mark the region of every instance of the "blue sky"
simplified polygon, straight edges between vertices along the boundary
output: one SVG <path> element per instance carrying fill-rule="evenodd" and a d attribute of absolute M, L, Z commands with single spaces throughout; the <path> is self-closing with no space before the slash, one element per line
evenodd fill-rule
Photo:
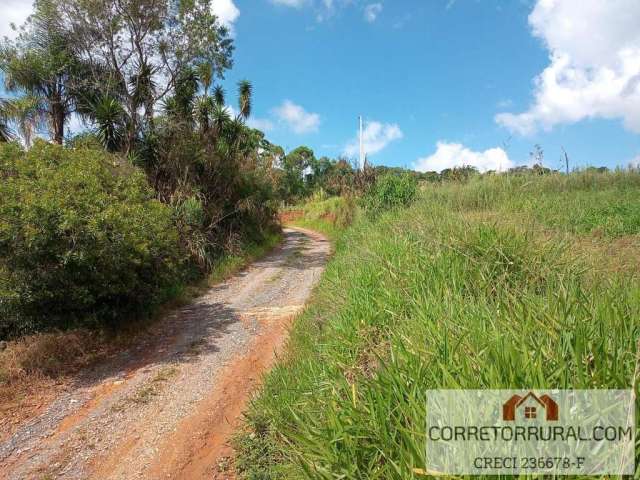
<path fill-rule="evenodd" d="M 640 132 L 625 128 L 621 116 L 606 119 L 599 115 L 556 124 L 525 135 L 497 123 L 494 117 L 500 112 L 523 113 L 534 101 L 534 79 L 550 65 L 550 51 L 543 38 L 534 36 L 529 18 L 536 5 L 535 1 L 499 0 L 427 0 L 366 2 L 334 0 L 329 10 L 324 1 L 299 1 L 234 0 L 239 14 L 234 23 L 236 42 L 235 66 L 225 82 L 231 89 L 236 80 L 246 77 L 255 85 L 255 116 L 270 122 L 269 138 L 289 149 L 301 144 L 309 145 L 320 155 L 336 156 L 344 153 L 345 147 L 356 134 L 358 114 L 363 114 L 368 121 L 397 126 L 402 135 L 390 134 L 388 144 L 369 158 L 375 164 L 413 166 L 419 159 L 435 154 L 437 143 L 460 144 L 475 154 L 501 146 L 514 164 L 527 163 L 534 143 L 542 144 L 547 165 L 558 167 L 562 145 L 567 150 L 573 163 L 583 165 L 625 165 L 640 154 Z M 278 120 L 278 108 L 286 99 L 319 117 L 317 129 L 296 133 L 284 120 Z M 365 9 L 372 4 L 381 5 L 374 19 L 365 17 Z M 452 156 L 465 150 L 453 148 Z M 575 13 L 559 11 L 558 16 Z"/>
<path fill-rule="evenodd" d="M 236 41 L 235 64 L 223 84 L 233 99 L 236 81 L 247 78 L 255 85 L 253 124 L 266 130 L 269 139 L 289 150 L 303 144 L 312 147 L 318 156 L 353 155 L 359 113 L 367 120 L 366 145 L 371 163 L 426 169 L 439 169 L 464 163 L 487 169 L 527 163 L 534 143 L 543 146 L 546 165 L 559 169 L 562 146 L 568 151 L 572 165 L 624 165 L 640 160 L 640 11 L 638 0 L 351 0 L 214 0 L 214 9 L 232 27 Z M 0 0 L 7 8 L 22 9 L 23 0 Z"/>

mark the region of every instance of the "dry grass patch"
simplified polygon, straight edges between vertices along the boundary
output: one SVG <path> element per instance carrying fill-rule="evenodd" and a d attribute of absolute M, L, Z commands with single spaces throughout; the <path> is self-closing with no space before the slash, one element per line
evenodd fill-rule
<path fill-rule="evenodd" d="M 290 223 L 299 219 L 304 216 L 304 210 L 284 210 L 279 215 L 279 219 L 282 224 Z"/>
<path fill-rule="evenodd" d="M 581 262 L 589 267 L 591 275 L 612 274 L 621 274 L 636 277 L 640 275 L 640 235 L 626 235 L 618 237 L 611 237 L 603 234 L 601 230 L 596 230 L 588 234 L 577 234 L 546 226 L 535 220 L 529 215 L 517 212 L 506 216 L 501 212 L 483 210 L 479 211 L 464 212 L 459 215 L 470 224 L 485 224 L 516 228 L 520 231 L 527 231 L 534 233 L 536 237 L 544 241 L 564 242 L 567 247 L 567 253 L 579 258 Z"/>
<path fill-rule="evenodd" d="M 70 373 L 87 364 L 100 354 L 104 340 L 100 334 L 86 330 L 77 330 L 66 332 L 42 333 L 24 337 L 16 341 L 8 343 L 6 347 L 0 354 L 0 381 L 8 381 L 25 375 L 38 374 L 55 377 Z"/>
<path fill-rule="evenodd" d="M 102 357 L 107 351 L 105 340 L 102 335 L 85 330 L 77 330 L 66 332 L 56 332 L 31 335 L 5 344 L 0 354 L 0 423 L 3 433 L 0 438 L 6 437 L 23 420 L 35 414 L 49 402 L 68 383 L 69 377 L 83 367 Z"/>

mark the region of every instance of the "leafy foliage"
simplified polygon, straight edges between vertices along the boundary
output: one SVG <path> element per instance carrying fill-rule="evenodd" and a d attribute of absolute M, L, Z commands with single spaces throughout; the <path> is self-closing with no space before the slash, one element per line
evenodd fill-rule
<path fill-rule="evenodd" d="M 413 176 L 406 174 L 397 175 L 393 174 L 388 174 L 378 178 L 373 186 L 364 198 L 364 202 L 367 208 L 372 212 L 376 212 L 393 208 L 408 206 L 416 197 L 417 189 L 417 181 Z"/>
<path fill-rule="evenodd" d="M 158 302 L 166 289 L 179 282 L 186 270 L 191 276 L 210 273 L 221 256 L 235 257 L 244 247 L 273 237 L 277 205 L 273 169 L 281 150 L 245 124 L 251 114 L 253 89 L 249 81 L 238 82 L 238 110 L 225 106 L 224 90 L 217 83 L 232 64 L 233 43 L 227 30 L 212 12 L 211 0 L 170 1 L 36 0 L 34 13 L 21 28 L 17 41 L 5 40 L 0 44 L 0 68 L 15 97 L 0 103 L 0 142 L 7 143 L 17 131 L 28 151 L 10 143 L 2 152 L 2 162 L 0 261 L 2 284 L 0 335 L 81 324 L 111 324 Z M 32 138 L 48 126 L 52 140 L 62 144 L 65 123 L 75 111 L 91 130 L 67 140 L 67 149 L 57 149 L 40 143 L 31 149 Z"/>
<path fill-rule="evenodd" d="M 27 95 L 3 101 L 3 112 L 5 120 L 5 136 L 8 140 L 13 138 L 12 134 L 9 130 L 7 124 L 12 124 L 26 145 L 30 146 L 35 135 L 42 127 L 46 121 L 43 102 L 39 97 L 31 95 Z"/>
<path fill-rule="evenodd" d="M 0 143 L 5 142 L 11 141 L 13 138 L 13 134 L 9 128 L 6 113 L 2 110 L 0 105 Z"/>
<path fill-rule="evenodd" d="M 269 146 L 262 133 L 245 126 L 243 114 L 232 118 L 227 107 L 211 97 L 205 89 L 210 79 L 200 79 L 193 69 L 179 76 L 174 96 L 167 99 L 166 116 L 158 118 L 153 140 L 154 146 L 152 155 L 143 154 L 143 165 L 160 199 L 174 207 L 183 243 L 197 264 L 204 270 L 209 269 L 216 257 L 224 251 L 233 251 L 246 241 L 255 241 L 265 236 L 274 225 L 277 206 L 270 172 L 271 164 L 267 153 Z M 251 87 L 247 81 L 239 84 L 239 108 L 249 114 Z M 138 151 L 147 152 L 148 148 L 139 146 Z"/>
<path fill-rule="evenodd" d="M 5 86 L 8 91 L 25 95 L 37 109 L 39 116 L 45 117 L 53 141 L 61 145 L 64 137 L 64 127 L 70 114 L 75 111 L 76 99 L 84 83 L 88 71 L 85 64 L 76 55 L 69 40 L 68 32 L 59 21 L 59 10 L 56 3 L 51 0 L 36 0 L 35 11 L 29 18 L 15 41 L 7 40 L 0 43 L 0 68 L 4 73 Z M 16 108 L 11 116 L 20 126 L 19 130 L 28 145 L 32 132 L 24 128 L 24 111 Z"/>
<path fill-rule="evenodd" d="M 109 97 L 100 97 L 92 107 L 93 111 L 93 119 L 96 126 L 96 134 L 104 148 L 111 152 L 119 151 L 122 147 L 126 136 L 126 113 L 122 106 L 115 98 Z"/>
<path fill-rule="evenodd" d="M 115 325 L 133 315 L 143 313 L 163 299 L 167 290 L 180 281 L 184 258 L 170 208 L 155 200 L 143 174 L 103 151 L 86 149 L 68 150 L 39 141 L 27 153 L 14 143 L 0 146 L 0 316 L 0 337 L 33 330 L 76 325 Z"/>

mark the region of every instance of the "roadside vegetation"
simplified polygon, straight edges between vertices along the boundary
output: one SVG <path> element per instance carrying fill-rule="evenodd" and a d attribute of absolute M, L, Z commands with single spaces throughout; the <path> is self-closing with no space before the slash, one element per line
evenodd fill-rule
<path fill-rule="evenodd" d="M 360 174 L 344 159 L 316 158 L 312 150 L 303 146 L 288 152 L 270 142 L 261 131 L 248 127 L 255 92 L 249 80 L 239 81 L 231 93 L 223 90 L 224 75 L 233 65 L 234 44 L 229 32 L 212 13 L 211 0 L 181 2 L 85 0 L 36 0 L 33 13 L 12 39 L 0 39 L 0 69 L 8 97 L 0 100 L 0 406 L 28 397 L 39 386 L 50 385 L 110 352 L 145 335 L 145 325 L 171 307 L 193 297 L 204 286 L 228 276 L 275 245 L 281 237 L 277 211 L 322 190 L 329 195 L 358 195 L 372 182 L 372 168 Z M 350 206 L 337 218 L 338 229 L 350 222 Z M 80 133 L 68 130 L 71 122 L 83 124 Z"/>
<path fill-rule="evenodd" d="M 418 186 L 416 176 L 404 171 L 380 173 L 380 171 L 366 169 L 358 175 L 367 179 L 360 182 L 361 186 L 360 190 L 350 190 L 342 196 L 328 196 L 324 189 L 318 189 L 302 203 L 285 208 L 281 213 L 281 218 L 284 223 L 314 230 L 321 232 L 335 242 L 346 229 L 362 214 L 373 216 L 390 209 L 410 205 L 415 198 Z"/>
<path fill-rule="evenodd" d="M 305 203 L 294 205 L 285 209 L 281 213 L 281 220 L 286 224 L 321 232 L 332 240 L 335 241 L 345 228 L 351 224 L 356 214 L 356 210 L 353 197 L 328 197 L 321 191 L 313 196 Z"/>
<path fill-rule="evenodd" d="M 640 195 L 640 174 L 636 171 L 598 172 L 594 170 L 569 174 L 524 172 L 507 175 L 474 175 L 461 181 L 421 184 L 416 200 L 409 205 L 368 215 L 363 208 L 353 224 L 337 238 L 335 253 L 309 307 L 294 325 L 285 355 L 269 375 L 246 415 L 246 431 L 237 438 L 238 467 L 248 479 L 311 478 L 407 479 L 424 477 L 425 390 L 431 388 L 637 388 L 637 344 L 640 333 L 640 219 L 637 215 Z M 304 212 L 314 212 L 318 206 L 307 206 Z"/>
<path fill-rule="evenodd" d="M 358 170 L 346 158 L 319 158 L 305 145 L 287 152 L 249 124 L 255 92 L 250 80 L 239 81 L 229 93 L 223 89 L 225 73 L 233 66 L 234 40 L 212 12 L 212 0 L 178 2 L 91 0 L 36 0 L 33 14 L 12 40 L 0 40 L 0 71 L 10 98 L 0 99 L 0 414 L 28 415 L 41 407 L 39 394 L 54 392 L 68 375 L 140 340 L 150 322 L 266 252 L 279 242 L 281 221 L 326 233 L 336 249 L 312 303 L 294 325 L 286 354 L 274 369 L 247 413 L 246 431 L 238 437 L 237 467 L 248 479 L 287 478 L 411 478 L 424 474 L 424 390 L 430 388 L 536 387 L 599 388 L 633 386 L 640 315 L 640 172 L 596 169 L 562 175 L 542 166 L 543 151 L 536 145 L 533 168 L 518 167 L 505 174 L 480 173 L 469 167 L 422 173 L 367 164 Z M 83 131 L 70 134 L 70 122 L 80 121 Z"/>
<path fill-rule="evenodd" d="M 261 132 L 245 125 L 252 112 L 252 83 L 243 80 L 237 84 L 237 106 L 231 106 L 220 83 L 232 63 L 233 43 L 227 30 L 211 12 L 211 0 L 184 2 L 176 9 L 167 2 L 53 1 L 37 0 L 33 14 L 19 30 L 16 40 L 3 40 L 0 45 L 0 63 L 6 90 L 14 95 L 1 101 L 2 133 L 0 137 L 0 340 L 13 340 L 26 334 L 83 327 L 116 331 L 131 322 L 152 314 L 160 304 L 178 296 L 186 285 L 241 263 L 238 259 L 249 246 L 269 243 L 278 230 L 276 217 L 278 201 L 272 173 L 274 149 Z M 72 137 L 66 129 L 73 115 L 84 123 L 84 131 Z"/>
<path fill-rule="evenodd" d="M 0 40 L 0 71 L 10 97 L 0 101 L 0 341 L 14 340 L 28 334 L 82 328 L 115 330 L 151 314 L 163 303 L 179 295 L 186 285 L 210 276 L 217 277 L 241 264 L 248 247 L 269 244 L 278 232 L 278 207 L 299 202 L 314 192 L 323 191 L 330 195 L 358 195 L 371 183 L 375 171 L 358 172 L 344 159 L 316 158 L 311 148 L 301 146 L 288 153 L 267 140 L 261 131 L 248 127 L 255 92 L 249 80 L 238 81 L 234 103 L 223 88 L 224 73 L 232 67 L 234 45 L 228 31 L 211 12 L 211 0 L 172 3 L 147 0 L 128 2 L 67 0 L 63 2 L 36 0 L 33 14 L 17 31 L 17 38 Z M 84 125 L 83 132 L 71 135 L 67 126 L 74 118 Z M 349 223 L 349 207 L 336 219 L 338 226 Z"/>
<path fill-rule="evenodd" d="M 9 98 L 0 99 L 0 414 L 21 412 L 30 400 L 83 367 L 145 336 L 147 324 L 172 307 L 188 300 L 212 282 L 226 277 L 275 245 L 279 241 L 278 208 L 279 148 L 266 141 L 263 133 L 245 125 L 252 112 L 253 86 L 242 80 L 230 96 L 221 87 L 225 72 L 233 65 L 233 40 L 211 11 L 211 0 L 182 1 L 178 9 L 165 2 L 64 1 L 36 0 L 33 15 L 19 29 L 15 40 L 0 40 L 0 70 Z M 82 132 L 71 135 L 68 124 L 82 122 Z"/>

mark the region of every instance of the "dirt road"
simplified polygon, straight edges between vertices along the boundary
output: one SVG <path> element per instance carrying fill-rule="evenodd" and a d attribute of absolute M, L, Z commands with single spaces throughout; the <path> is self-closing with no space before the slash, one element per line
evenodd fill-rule
<path fill-rule="evenodd" d="M 154 325 L 147 341 L 134 350 L 123 352 L 83 376 L 74 387 L 63 393 L 39 416 L 30 420 L 0 445 L 0 478 L 15 479 L 199 479 L 234 478 L 227 461 L 231 451 L 227 441 L 238 424 L 242 410 L 264 371 L 273 363 L 277 351 L 282 347 L 291 318 L 302 309 L 326 262 L 330 249 L 327 240 L 312 232 L 286 229 L 283 245 L 230 280 L 211 289 L 204 296 Z"/>

